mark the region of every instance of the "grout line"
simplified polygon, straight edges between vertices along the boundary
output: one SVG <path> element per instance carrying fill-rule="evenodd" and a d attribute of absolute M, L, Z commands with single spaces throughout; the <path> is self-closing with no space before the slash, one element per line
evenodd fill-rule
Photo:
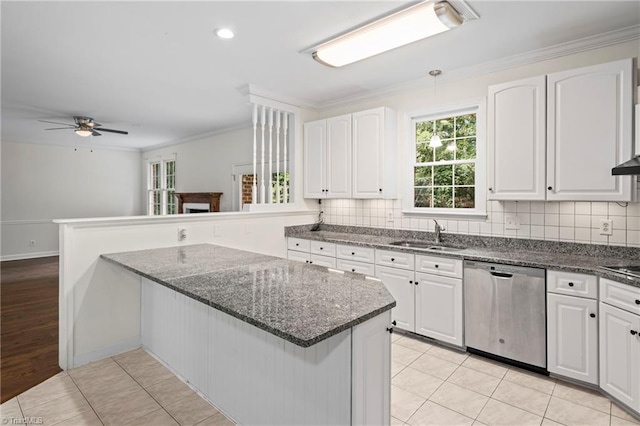
<path fill-rule="evenodd" d="M 98 414 L 93 406 L 88 400 L 88 399 L 84 393 L 80 388 L 71 375 L 67 373 L 67 374 L 83 397 L 89 406 L 96 416 L 96 417 L 103 426 L 105 424 L 104 423 Z"/>

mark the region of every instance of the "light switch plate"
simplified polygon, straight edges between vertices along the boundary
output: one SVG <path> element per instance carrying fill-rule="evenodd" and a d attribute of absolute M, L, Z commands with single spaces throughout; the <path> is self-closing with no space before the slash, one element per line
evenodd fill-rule
<path fill-rule="evenodd" d="M 600 222 L 600 235 L 613 235 L 613 220 L 611 219 L 601 219 Z"/>
<path fill-rule="evenodd" d="M 519 220 L 517 216 L 505 216 L 505 229 L 508 230 L 517 230 L 521 227 L 520 226 Z"/>

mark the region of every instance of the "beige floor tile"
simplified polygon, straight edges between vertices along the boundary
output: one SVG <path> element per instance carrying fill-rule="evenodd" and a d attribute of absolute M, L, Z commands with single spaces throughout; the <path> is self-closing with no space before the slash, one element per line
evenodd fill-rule
<path fill-rule="evenodd" d="M 512 367 L 507 372 L 504 377 L 505 380 L 548 394 L 552 394 L 556 383 L 556 379 Z"/>
<path fill-rule="evenodd" d="M 219 412 L 214 415 L 208 418 L 197 424 L 197 426 L 234 426 L 235 424 L 229 419 Z"/>
<path fill-rule="evenodd" d="M 470 355 L 462 364 L 464 366 L 490 375 L 502 379 L 508 370 L 503 364 L 474 355 Z"/>
<path fill-rule="evenodd" d="M 77 416 L 88 411 L 92 411 L 91 407 L 80 391 L 62 396 L 61 397 L 33 407 L 23 410 L 24 417 L 42 417 L 44 425 L 52 425 Z"/>
<path fill-rule="evenodd" d="M 542 417 L 544 415 L 551 396 L 545 393 L 503 380 L 498 386 L 494 392 L 492 398 L 522 409 L 529 412 Z"/>
<path fill-rule="evenodd" d="M 413 393 L 426 399 L 430 397 L 443 382 L 443 380 L 437 378 L 410 367 L 407 367 L 392 380 L 392 384 L 402 389 Z"/>
<path fill-rule="evenodd" d="M 393 333 L 391 339 L 392 343 L 395 342 L 403 337 L 405 337 L 400 333 Z"/>
<path fill-rule="evenodd" d="M 427 352 L 421 356 L 411 364 L 411 367 L 440 379 L 445 380 L 459 367 L 457 364 L 432 356 Z"/>
<path fill-rule="evenodd" d="M 634 423 L 640 424 L 640 420 L 636 419 L 617 405 L 615 402 L 612 402 L 611 411 L 611 415 L 622 419 Z"/>
<path fill-rule="evenodd" d="M 119 399 L 123 396 L 142 390 L 142 387 L 126 373 L 123 371 L 110 377 L 103 377 L 97 381 L 89 383 L 84 383 L 81 390 L 89 402 L 93 406 L 100 406 L 107 405 L 114 401 Z"/>
<path fill-rule="evenodd" d="M 67 374 L 63 375 L 58 375 L 54 376 L 26 391 L 19 395 L 18 398 L 22 409 L 26 409 L 61 397 L 78 391 L 78 388 L 69 376 Z"/>
<path fill-rule="evenodd" d="M 404 422 L 400 420 L 395 418 L 396 417 L 391 416 L 390 426 L 404 426 L 405 424 Z"/>
<path fill-rule="evenodd" d="M 132 420 L 144 416 L 162 407 L 144 390 L 140 390 L 124 395 L 120 395 L 113 399 L 108 404 L 102 405 L 103 404 L 93 406 L 99 417 L 105 425 L 122 425 Z"/>
<path fill-rule="evenodd" d="M 472 426 L 489 426 L 485 424 L 481 422 L 480 422 L 477 420 L 475 420 Z"/>
<path fill-rule="evenodd" d="M 435 345 L 427 352 L 432 356 L 437 357 L 457 364 L 461 364 L 468 358 L 469 354 L 459 351 L 440 346 Z"/>
<path fill-rule="evenodd" d="M 564 382 L 558 382 L 553 392 L 553 396 L 567 400 L 609 414 L 611 413 L 611 401 L 599 392 L 568 383 Z"/>
<path fill-rule="evenodd" d="M 426 399 L 397 387 L 392 385 L 391 388 L 391 415 L 399 420 L 406 422 L 418 409 L 426 400 Z"/>
<path fill-rule="evenodd" d="M 155 359 L 150 362 L 143 365 L 133 364 L 128 366 L 124 365 L 125 370 L 141 385 L 145 388 L 170 378 L 174 376 L 174 374 Z"/>
<path fill-rule="evenodd" d="M 218 413 L 218 411 L 202 398 L 194 392 L 192 394 L 164 407 L 178 422 L 181 426 L 189 426 L 194 425 L 201 421 Z"/>
<path fill-rule="evenodd" d="M 429 398 L 429 400 L 473 419 L 477 417 L 488 400 L 488 397 L 453 384 L 446 382 Z"/>
<path fill-rule="evenodd" d="M 145 388 L 147 391 L 161 406 L 165 407 L 194 393 L 192 389 L 175 376 Z"/>
<path fill-rule="evenodd" d="M 562 424 L 554 421 L 547 418 L 543 418 L 543 420 L 541 424 L 541 426 L 563 426 Z"/>
<path fill-rule="evenodd" d="M 180 425 L 163 409 L 161 408 L 141 417 L 134 419 L 126 425 L 145 426 L 176 426 Z"/>
<path fill-rule="evenodd" d="M 600 426 L 605 426 L 609 425 L 611 416 L 604 413 L 560 398 L 552 397 L 546 412 L 545 417 L 565 425 L 572 426 L 585 426 L 589 425 Z"/>
<path fill-rule="evenodd" d="M 83 365 L 83 366 L 75 368 L 68 370 L 68 374 L 76 381 L 76 379 L 98 375 L 105 375 L 112 371 L 120 368 L 114 360 L 110 358 L 107 358 L 102 360 Z"/>
<path fill-rule="evenodd" d="M 613 426 L 637 426 L 638 423 L 622 419 L 622 418 L 611 416 L 611 421 L 610 425 Z"/>
<path fill-rule="evenodd" d="M 486 396 L 491 396 L 500 382 L 500 379 L 484 373 L 462 366 L 461 366 L 448 378 L 448 382 L 476 392 Z"/>
<path fill-rule="evenodd" d="M 398 363 L 406 366 L 409 365 L 419 357 L 423 354 L 418 351 L 402 346 L 396 342 L 392 346 L 392 360 Z"/>
<path fill-rule="evenodd" d="M 8 424 L 12 424 L 11 419 L 21 419 L 24 417 L 21 410 L 17 397 L 11 399 L 0 405 L 0 415 L 3 425 Z"/>
<path fill-rule="evenodd" d="M 56 423 L 56 426 L 102 426 L 102 423 L 94 411 L 90 410 L 91 411 L 86 411 L 79 415 L 66 420 L 60 423 Z"/>
<path fill-rule="evenodd" d="M 130 351 L 114 356 L 113 359 L 125 369 L 132 369 L 144 367 L 150 364 L 157 362 L 155 358 L 141 348 Z"/>
<path fill-rule="evenodd" d="M 454 411 L 430 401 L 428 401 L 418 409 L 416 413 L 409 419 L 408 424 L 412 426 L 436 426 L 448 426 L 446 425 L 457 426 L 472 425 L 474 420 Z"/>
<path fill-rule="evenodd" d="M 391 363 L 391 375 L 392 379 L 394 377 L 408 366 L 404 365 L 392 360 Z"/>
<path fill-rule="evenodd" d="M 398 339 L 395 343 L 400 345 L 417 351 L 423 353 L 433 347 L 432 344 L 420 339 L 414 337 L 408 336 L 403 336 L 402 338 Z"/>
<path fill-rule="evenodd" d="M 514 425 L 525 426 L 538 426 L 542 423 L 543 418 L 523 410 L 493 399 L 490 399 L 476 419 L 489 426 L 499 425 L 510 426 Z"/>

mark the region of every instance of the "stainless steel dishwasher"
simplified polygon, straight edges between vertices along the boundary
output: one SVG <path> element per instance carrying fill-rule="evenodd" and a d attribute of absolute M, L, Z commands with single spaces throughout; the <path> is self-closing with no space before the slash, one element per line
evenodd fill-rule
<path fill-rule="evenodd" d="M 465 338 L 465 345 L 470 349 L 536 367 L 531 370 L 546 371 L 546 282 L 544 269 L 532 268 L 473 261 L 464 261 Z"/>

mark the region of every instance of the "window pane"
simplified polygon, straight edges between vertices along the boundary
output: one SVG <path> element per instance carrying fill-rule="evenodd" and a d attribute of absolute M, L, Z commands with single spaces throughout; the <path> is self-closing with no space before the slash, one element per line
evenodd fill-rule
<path fill-rule="evenodd" d="M 456 156 L 458 160 L 465 159 L 476 159 L 476 138 L 465 138 L 463 139 L 458 139 L 456 142 L 457 148 L 457 152 Z"/>
<path fill-rule="evenodd" d="M 424 167 L 414 167 L 414 186 L 432 186 L 432 166 L 426 166 Z"/>
<path fill-rule="evenodd" d="M 456 137 L 475 136 L 476 134 L 476 118 L 475 114 L 469 114 L 456 117 L 455 121 Z"/>
<path fill-rule="evenodd" d="M 448 208 L 452 207 L 453 201 L 453 187 L 434 187 L 433 207 L 440 208 Z"/>
<path fill-rule="evenodd" d="M 441 119 L 436 121 L 436 127 L 438 136 L 442 139 L 448 139 L 454 137 L 454 122 L 453 118 L 447 118 Z"/>
<path fill-rule="evenodd" d="M 423 143 L 418 143 L 416 146 L 416 162 L 421 163 L 434 161 L 433 152 L 433 148 L 429 147 L 428 142 Z"/>
<path fill-rule="evenodd" d="M 432 207 L 432 200 L 431 196 L 432 192 L 431 186 L 426 188 L 414 188 L 414 207 Z"/>
<path fill-rule="evenodd" d="M 451 151 L 447 149 L 448 144 L 452 142 L 450 139 L 450 141 L 442 140 L 442 146 L 438 148 L 436 148 L 436 161 L 443 161 L 454 160 L 454 151 Z"/>
<path fill-rule="evenodd" d="M 456 194 L 455 199 L 455 208 L 475 208 L 475 187 L 455 187 Z"/>
<path fill-rule="evenodd" d="M 460 164 L 454 166 L 455 180 L 455 185 L 475 185 L 475 163 L 470 163 L 468 164 Z"/>
<path fill-rule="evenodd" d="M 433 121 L 425 121 L 416 123 L 416 142 L 427 142 L 431 139 L 433 130 Z"/>
<path fill-rule="evenodd" d="M 453 165 L 445 165 L 443 166 L 433 166 L 434 182 L 434 186 L 449 186 L 453 185 Z"/>

